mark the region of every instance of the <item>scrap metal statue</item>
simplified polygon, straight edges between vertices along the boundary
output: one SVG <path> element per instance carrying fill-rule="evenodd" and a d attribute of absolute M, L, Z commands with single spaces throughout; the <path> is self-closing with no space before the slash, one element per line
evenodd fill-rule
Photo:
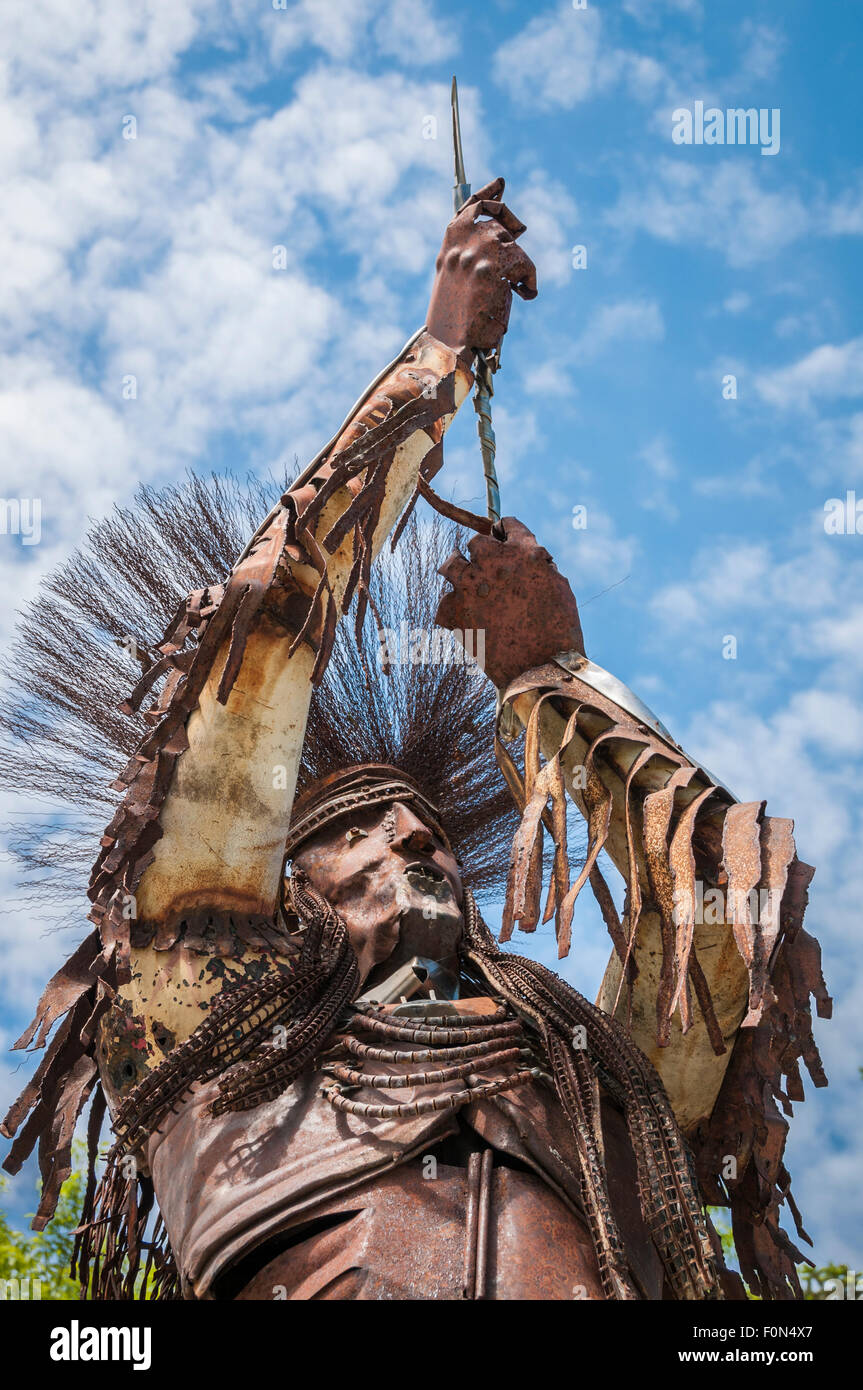
<path fill-rule="evenodd" d="M 766 816 L 763 801 L 742 804 L 691 759 L 629 690 L 587 658 L 574 594 L 545 551 L 518 520 L 471 517 L 432 491 L 446 427 L 507 330 L 512 296 L 535 298 L 536 276 L 499 178 L 469 198 L 445 231 L 425 326 L 363 397 L 340 432 L 279 500 L 227 576 L 216 583 L 224 495 L 198 481 L 169 493 L 155 533 L 150 492 L 126 525 L 96 531 L 89 559 L 56 575 L 24 624 L 30 671 L 19 708 L 6 702 L 3 725 L 31 748 L 52 746 L 71 801 L 82 800 L 81 730 L 132 753 L 114 786 L 121 795 L 90 878 L 93 930 L 48 985 L 18 1048 L 49 1046 L 37 1071 L 4 1121 L 14 1173 L 38 1144 L 44 1188 L 36 1228 L 49 1221 L 70 1165 L 75 1123 L 89 1100 L 90 1176 L 74 1261 L 86 1296 L 206 1299 L 708 1299 L 746 1296 L 739 1276 L 727 1269 L 705 1205 L 730 1205 L 741 1274 L 761 1298 L 798 1298 L 797 1251 L 778 1223 L 785 1202 L 802 1233 L 782 1159 L 790 1101 L 802 1098 L 799 1059 L 826 1085 L 811 1032 L 810 995 L 829 1013 L 817 946 L 801 926 L 812 870 L 797 859 L 791 821 Z M 485 676 L 467 663 L 379 659 L 377 634 L 393 604 L 392 576 L 376 557 L 390 537 L 406 547 L 404 613 L 430 631 L 435 601 L 434 536 L 408 517 L 420 498 L 476 534 L 445 562 L 437 628 L 485 634 Z M 548 969 L 507 946 L 516 925 L 528 933 L 553 918 L 561 957 L 569 951 L 576 899 L 589 883 L 614 943 L 598 1002 L 591 1004 Z M 124 628 L 113 583 L 140 609 L 164 604 L 192 555 L 202 577 L 172 618 L 151 663 L 144 615 Z M 132 630 L 144 673 L 117 716 L 111 703 L 112 646 Z M 499 942 L 484 924 L 474 895 L 506 886 Z M 571 875 L 567 799 L 587 822 L 587 853 Z M 622 918 L 599 867 L 604 850 L 626 882 Z M 106 1108 L 114 1137 L 101 1173 L 98 1148 Z M 710 892 L 726 904 L 722 914 L 698 912 Z M 68 691 L 89 680 L 84 713 Z M 352 608 L 355 637 L 339 621 Z"/>

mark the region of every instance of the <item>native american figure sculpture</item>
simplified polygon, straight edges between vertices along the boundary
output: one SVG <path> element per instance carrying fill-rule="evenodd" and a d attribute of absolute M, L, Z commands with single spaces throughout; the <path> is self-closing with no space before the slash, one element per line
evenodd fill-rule
<path fill-rule="evenodd" d="M 139 625 L 142 677 L 117 716 L 107 699 L 108 654 L 85 703 L 102 744 L 131 752 L 89 885 L 94 929 L 46 988 L 33 1023 L 16 1046 L 49 1049 L 2 1128 L 15 1141 L 5 1167 L 16 1172 L 38 1141 L 44 1186 L 37 1227 L 48 1222 L 69 1167 L 74 1125 L 89 1100 L 90 1175 L 75 1267 L 89 1296 L 212 1299 L 704 1299 L 746 1296 L 739 1276 L 727 1270 L 705 1205 L 730 1205 L 741 1273 L 762 1298 L 800 1297 L 794 1246 L 778 1225 L 783 1202 L 803 1234 L 782 1158 L 790 1101 L 802 1098 L 799 1059 L 826 1085 L 811 1030 L 810 995 L 829 1014 L 817 945 L 801 926 L 812 870 L 797 860 L 791 821 L 766 816 L 764 803 L 741 804 L 688 755 L 631 692 L 588 660 L 573 591 L 531 533 L 512 517 L 494 527 L 445 503 L 431 490 L 445 429 L 471 388 L 475 355 L 495 350 L 507 328 L 512 292 L 533 299 L 536 279 L 499 180 L 471 198 L 446 231 L 425 328 L 371 388 L 338 435 L 282 496 L 237 562 L 220 562 L 224 493 L 194 482 L 179 515 L 167 512 L 155 562 L 143 526 L 97 531 L 86 602 L 64 571 L 54 582 L 51 618 L 65 650 L 30 640 L 31 660 L 53 688 L 54 715 L 35 676 L 29 713 L 6 706 L 5 729 L 66 759 L 78 753 L 68 675 L 89 667 L 85 628 L 119 641 L 130 631 L 100 574 L 125 584 L 133 603 L 165 604 L 174 571 L 201 573 L 159 642 L 154 663 Z M 430 631 L 439 583 L 430 564 L 444 523 L 416 525 L 418 498 L 477 533 L 445 562 L 437 628 L 485 634 L 485 675 L 466 662 L 379 660 L 378 635 L 395 609 Z M 506 943 L 553 918 L 561 956 L 569 951 L 576 898 L 590 884 L 614 947 L 596 1005 Z M 499 943 L 484 925 L 475 896 L 507 883 Z M 580 866 L 571 865 L 568 804 L 585 818 L 588 842 Z M 404 550 L 401 597 L 377 557 L 390 538 Z M 604 849 L 626 882 L 622 917 L 599 866 Z M 715 920 L 697 911 L 699 883 L 730 906 Z M 106 1109 L 114 1135 L 100 1178 L 96 1160 Z"/>

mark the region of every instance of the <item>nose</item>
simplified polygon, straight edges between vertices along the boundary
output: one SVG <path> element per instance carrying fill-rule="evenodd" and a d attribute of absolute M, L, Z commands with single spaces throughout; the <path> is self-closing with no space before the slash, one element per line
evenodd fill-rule
<path fill-rule="evenodd" d="M 393 806 L 393 832 L 391 843 L 394 848 L 405 849 L 422 852 L 433 847 L 434 838 L 432 833 L 419 817 L 405 804 L 397 802 Z"/>

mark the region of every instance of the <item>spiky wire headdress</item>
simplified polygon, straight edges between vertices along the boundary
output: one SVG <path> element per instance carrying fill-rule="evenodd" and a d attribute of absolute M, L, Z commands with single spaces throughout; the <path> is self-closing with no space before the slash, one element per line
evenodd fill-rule
<path fill-rule="evenodd" d="M 119 798 L 109 785 L 149 728 L 143 714 L 122 714 L 118 708 L 141 673 L 157 658 L 156 647 L 177 604 L 187 593 L 227 574 L 251 531 L 272 500 L 270 487 L 258 480 L 190 473 L 185 482 L 158 488 L 140 485 L 131 504 L 92 524 L 77 551 L 42 581 L 37 597 L 24 609 L 7 664 L 8 680 L 0 702 L 0 751 L 6 788 L 51 806 L 50 814 L 29 813 L 9 830 L 10 847 L 22 869 L 23 900 L 60 924 L 77 920 L 98 839 Z M 341 626 L 325 678 L 313 694 L 298 784 L 300 794 L 331 773 L 356 763 L 388 763 L 405 772 L 436 808 L 462 860 L 466 880 L 480 895 L 503 883 L 518 819 L 493 754 L 494 693 L 479 669 L 460 658 L 460 648 L 433 639 L 434 614 L 442 584 L 436 569 L 460 537 L 457 529 L 436 516 L 421 525 L 412 517 L 394 554 L 381 557 L 372 576 L 372 596 L 388 641 L 384 652 L 375 625 L 367 623 L 357 642 L 349 624 Z M 277 497 L 286 482 L 271 485 Z"/>
<path fill-rule="evenodd" d="M 121 753 L 130 756 L 147 727 L 145 716 L 115 714 L 130 684 L 130 657 L 146 668 L 177 600 L 228 571 L 253 514 L 263 510 L 261 485 L 191 476 L 186 484 L 160 491 L 141 487 L 132 505 L 95 524 L 77 553 L 47 580 L 25 614 L 15 650 L 16 670 L 0 709 L 12 787 L 58 796 L 77 818 L 60 831 L 29 826 L 17 835 L 16 849 L 43 892 L 67 895 L 72 884 L 57 884 L 57 871 L 86 863 L 113 798 L 104 788 Z M 434 809 L 462 856 L 466 883 L 487 890 L 503 879 L 518 818 L 493 755 L 494 695 L 477 667 L 429 650 L 438 595 L 437 566 L 458 535 L 436 518 L 424 528 L 413 518 L 402 535 L 402 549 L 379 564 L 371 584 L 372 606 L 387 637 L 387 663 L 382 662 L 379 632 L 339 633 L 323 682 L 313 696 L 299 780 L 301 793 L 352 764 L 384 763 L 398 769 Z M 597 1083 L 600 1072 L 618 1089 L 633 1129 L 642 1188 L 652 1194 L 649 1210 L 666 1231 L 663 1204 L 669 1191 L 689 1215 L 685 1243 L 669 1225 L 663 1259 L 679 1275 L 680 1296 L 712 1296 L 718 1281 L 688 1159 L 657 1078 L 615 1024 L 536 964 L 500 953 L 479 923 L 468 892 L 464 966 L 534 1018 L 545 1041 L 559 1099 L 570 1122 L 585 1174 L 585 1196 L 608 1297 L 632 1297 L 602 1167 Z M 96 1203 L 95 1150 L 106 1102 L 98 1090 L 90 1119 L 90 1170 L 78 1251 L 78 1270 L 86 1286 L 91 1255 L 108 1231 L 111 1249 L 102 1276 L 114 1280 L 122 1252 L 129 1253 L 128 1287 L 133 1286 L 153 1187 L 137 1202 L 138 1176 L 121 1181 L 110 1162 Z M 327 1037 L 344 1002 L 355 995 L 358 978 L 353 953 L 347 949 L 314 1012 L 314 1048 Z M 596 1057 L 572 1062 L 568 1038 L 583 1018 L 596 1035 Z M 651 1145 L 640 1141 L 646 1113 L 668 1134 Z M 26 1091 L 6 1120 L 11 1136 L 34 1096 Z M 255 1084 L 273 1061 L 270 1050 L 249 1063 Z M 52 1201 L 63 1171 L 54 1144 Z M 172 1261 L 162 1262 L 159 1276 L 173 1289 Z M 300 1051 L 286 1059 L 295 1072 L 309 1059 Z M 174 1067 L 186 1054 L 177 1048 L 163 1066 Z M 321 899 L 318 908 L 339 927 L 337 916 Z M 57 1099 L 53 1091 L 38 1103 L 48 1111 Z M 241 1001 L 236 990 L 224 999 L 233 1007 Z M 281 972 L 273 972 L 275 986 L 285 988 Z M 33 1133 L 17 1141 L 23 1154 Z"/>

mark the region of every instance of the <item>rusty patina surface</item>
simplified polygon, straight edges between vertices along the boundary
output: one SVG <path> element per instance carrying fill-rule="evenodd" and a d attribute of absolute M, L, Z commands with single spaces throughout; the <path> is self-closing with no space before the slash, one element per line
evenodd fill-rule
<path fill-rule="evenodd" d="M 799 1061 L 824 1085 L 808 1004 L 829 1012 L 816 945 L 801 928 L 811 870 L 798 861 L 790 822 L 767 818 L 763 802 L 741 805 L 656 724 L 577 673 L 584 644 L 575 597 L 549 555 L 516 518 L 488 525 L 441 571 L 453 586 L 438 610 L 442 625 L 485 633 L 485 671 L 502 693 L 497 754 L 519 813 L 506 890 L 501 939 L 554 919 L 561 956 L 570 949 L 577 898 L 589 882 L 615 946 L 597 1008 L 539 963 L 498 948 L 463 882 L 449 822 L 416 779 L 350 752 L 351 771 L 311 791 L 287 835 L 311 689 L 326 673 L 337 623 L 354 599 L 360 636 L 374 555 L 419 497 L 465 520 L 430 491 L 445 428 L 470 385 L 473 356 L 498 348 L 515 294 L 536 294 L 534 266 L 516 243 L 525 226 L 501 203 L 502 179 L 476 194 L 447 229 L 425 327 L 374 384 L 341 431 L 272 510 L 225 581 L 197 590 L 183 603 L 124 709 L 134 711 L 164 682 L 146 717 L 152 729 L 115 783 L 124 798 L 104 835 L 89 889 L 96 929 L 48 986 L 23 1047 L 67 1014 L 42 1065 L 3 1125 L 10 1137 L 32 1111 L 5 1166 L 18 1169 L 38 1137 L 46 1181 L 37 1225 L 49 1219 L 68 1168 L 76 1116 L 95 1090 L 89 1133 L 91 1180 L 76 1245 L 77 1272 L 104 1297 L 131 1297 L 145 1250 L 168 1297 L 263 1297 L 278 1284 L 290 1298 L 741 1298 L 703 1209 L 704 1199 L 731 1204 L 743 1272 L 764 1298 L 796 1295 L 795 1251 L 778 1224 L 781 1203 L 794 1207 L 782 1158 L 787 1125 L 777 1107 L 802 1096 Z M 419 957 L 451 984 L 447 998 L 382 1004 L 368 994 Z M 587 861 L 572 875 L 567 844 L 567 793 L 587 821 Z M 699 882 L 727 895 L 732 915 L 713 927 L 697 920 Z M 117 1136 L 97 1190 L 93 1173 L 106 1097 Z M 627 889 L 621 917 L 599 868 L 606 850 Z M 554 838 L 553 865 L 543 905 L 544 833 Z M 778 906 L 764 918 L 750 907 L 750 895 L 765 892 Z M 524 730 L 522 770 L 503 744 Z M 287 847 L 296 855 L 284 902 L 281 876 Z M 155 1195 L 165 1227 L 146 1235 Z M 429 1154 L 441 1165 L 438 1187 L 421 1168 Z M 738 1162 L 734 1178 L 718 1166 L 731 1153 Z"/>
<path fill-rule="evenodd" d="M 339 1199 L 322 1204 L 315 1223 L 330 1223 L 324 1235 L 301 1229 L 282 1235 L 292 1246 L 271 1259 L 236 1295 L 240 1300 L 433 1300 L 602 1300 L 604 1296 L 589 1235 L 583 1221 L 537 1177 L 505 1165 L 492 1165 L 492 1150 L 485 1149 L 487 1180 L 475 1196 L 476 1221 L 470 1222 L 471 1202 L 469 1169 L 439 1164 L 432 1180 L 425 1176 L 423 1159 L 412 1161 Z"/>
<path fill-rule="evenodd" d="M 518 1064 L 495 1053 L 470 1058 L 476 1095 L 458 1123 L 451 1105 L 421 1111 L 415 1101 L 429 1094 L 445 1103 L 464 1083 L 456 1078 L 411 1082 L 407 1075 L 421 1063 L 404 1042 L 375 1050 L 374 1067 L 382 1076 L 364 1077 L 353 1088 L 359 1104 L 347 1112 L 336 1111 L 320 1088 L 320 1073 L 304 1073 L 282 1097 L 244 1115 L 212 1116 L 209 1104 L 215 1088 L 200 1088 L 163 1123 L 147 1148 L 189 1296 L 263 1298 L 464 1298 L 604 1298 L 606 1294 L 582 1209 L 583 1196 L 579 1162 L 566 1158 L 572 1142 L 551 1086 L 538 1081 L 499 1093 L 491 1104 L 481 1090 Z M 625 1125 L 613 1106 L 604 1100 L 608 1179 L 642 1297 L 662 1297 L 663 1273 L 639 1209 L 636 1174 Z M 329 1075 L 340 1057 L 358 1064 L 351 1034 L 337 1034 L 327 1050 Z M 499 1013 L 492 1000 L 463 1000 L 458 1009 L 480 1022 Z M 484 1150 L 488 1153 L 470 1202 L 474 1159 Z M 558 1275 L 548 1237 L 552 1228 L 560 1241 Z M 383 1112 L 378 1102 L 396 1100 L 402 1113 Z M 407 1236 L 424 1228 L 428 1239 L 415 1246 Z M 186 1197 L 193 1180 L 198 1194 L 193 1208 Z M 440 1040 L 419 1050 L 439 1056 Z M 400 1210 L 403 1221 L 387 1226 Z"/>
<path fill-rule="evenodd" d="M 524 672 L 537 666 L 555 651 L 567 649 L 583 650 L 583 637 L 576 602 L 568 581 L 560 574 L 548 551 L 537 543 L 536 538 L 517 518 L 505 517 L 500 525 L 507 540 L 503 541 L 499 532 L 472 537 L 468 547 L 470 560 L 456 551 L 439 571 L 454 587 L 441 599 L 436 620 L 441 626 L 462 631 L 483 631 L 485 638 L 485 671 L 496 686 L 502 690 Z M 490 605 L 494 604 L 494 621 L 489 621 Z"/>
<path fill-rule="evenodd" d="M 830 1014 L 817 945 L 801 928 L 811 870 L 797 859 L 792 822 L 766 816 L 764 802 L 740 804 L 653 721 L 647 723 L 577 675 L 577 661 L 561 665 L 547 658 L 570 647 L 583 653 L 580 625 L 574 641 L 561 640 L 555 623 L 568 617 L 576 634 L 577 610 L 566 580 L 549 578 L 549 606 L 537 605 L 536 631 L 526 636 L 513 628 L 510 596 L 520 554 L 533 538 L 507 520 L 508 537 L 477 537 L 469 560 L 454 556 L 444 570 L 454 589 L 441 603 L 439 619 L 449 626 L 468 620 L 486 628 L 491 674 L 513 668 L 544 648 L 546 662 L 516 676 L 503 696 L 501 734 L 526 733 L 523 775 L 500 743 L 499 757 L 523 814 L 515 839 L 503 918 L 503 936 L 535 929 L 542 913 L 542 836 L 548 829 L 558 848 L 542 921 L 554 920 L 561 957 L 570 950 L 574 905 L 587 881 L 594 889 L 615 947 L 598 1000 L 604 1009 L 625 1021 L 637 1043 L 661 1072 L 679 1121 L 696 1146 L 702 1184 L 713 1202 L 730 1203 L 749 1283 L 767 1297 L 801 1296 L 794 1261 L 804 1259 L 779 1228 L 779 1208 L 786 1200 L 801 1236 L 805 1238 L 782 1162 L 790 1099 L 803 1099 L 798 1064 L 803 1059 L 816 1086 L 827 1084 L 812 1034 L 811 995 L 821 1017 Z M 570 792 L 589 828 L 587 860 L 571 885 L 565 853 L 565 793 Z M 623 922 L 619 920 L 596 860 L 605 848 L 627 886 Z M 719 916 L 702 918 L 698 906 L 712 896 L 723 905 Z M 720 1154 L 735 1157 L 736 1174 L 726 1178 Z"/>
<path fill-rule="evenodd" d="M 120 989 L 98 1022 L 96 1038 L 102 1082 L 112 1114 L 143 1078 L 190 1037 L 224 989 L 259 979 L 274 969 L 290 974 L 298 950 L 283 927 L 278 930 L 271 924 L 255 925 L 226 913 L 210 912 L 195 924 L 182 921 L 160 940 L 154 932 L 132 932 L 131 949 L 134 968 L 130 981 Z"/>

